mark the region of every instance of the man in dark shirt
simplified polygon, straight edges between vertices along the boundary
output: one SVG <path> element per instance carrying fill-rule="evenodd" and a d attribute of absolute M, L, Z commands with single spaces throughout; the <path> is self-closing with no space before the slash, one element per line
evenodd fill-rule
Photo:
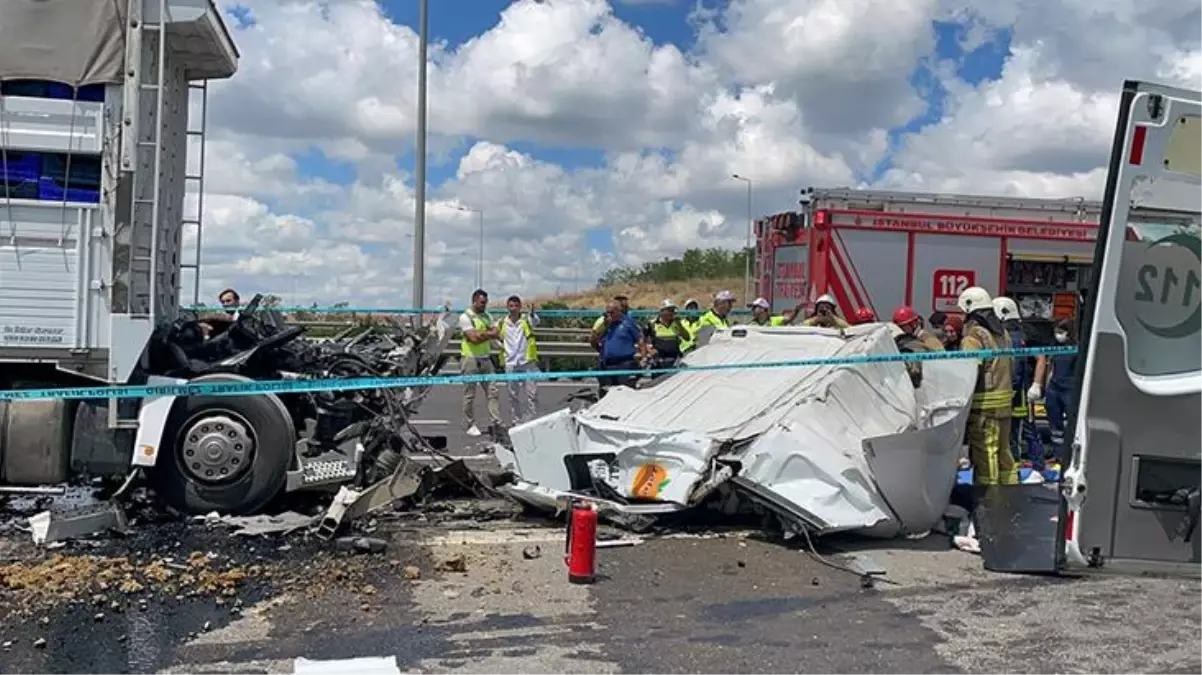
<path fill-rule="evenodd" d="M 607 303 L 603 329 L 597 340 L 600 353 L 600 364 L 603 371 L 637 370 L 638 366 L 636 359 L 643 346 L 643 335 L 636 322 L 622 308 L 617 300 Z M 598 376 L 602 397 L 609 387 L 620 385 L 633 386 L 634 375 L 619 375 L 617 376 Z"/>

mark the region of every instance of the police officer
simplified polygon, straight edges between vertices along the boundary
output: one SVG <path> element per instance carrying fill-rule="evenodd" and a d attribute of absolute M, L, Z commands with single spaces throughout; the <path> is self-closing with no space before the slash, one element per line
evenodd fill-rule
<path fill-rule="evenodd" d="M 759 297 L 748 305 L 751 311 L 752 318 L 749 325 L 766 326 L 782 326 L 786 325 L 786 319 L 782 316 L 771 316 L 771 305 L 766 298 Z"/>
<path fill-rule="evenodd" d="M 968 423 L 969 458 L 974 472 L 974 485 L 1018 484 L 1018 476 L 1014 459 L 1009 450 L 1009 429 L 1011 422 L 1012 381 L 1011 376 L 1013 366 L 1011 357 L 993 356 L 980 360 L 976 389 L 973 395 Z M 961 293 L 957 303 L 965 316 L 964 330 L 960 347 L 965 351 L 995 350 L 1011 346 L 1006 331 L 993 308 L 992 299 L 987 291 L 979 287 L 970 287 Z"/>
<path fill-rule="evenodd" d="M 684 323 L 676 316 L 676 303 L 669 298 L 662 302 L 658 316 L 645 327 L 646 342 L 644 351 L 650 362 L 652 368 L 670 368 L 692 345 L 691 335 Z"/>
<path fill-rule="evenodd" d="M 689 331 L 693 335 L 696 329 L 696 324 L 700 317 L 698 314 L 690 314 L 686 316 L 679 317 L 681 321 Z M 695 299 L 689 298 L 683 307 L 686 312 L 699 312 L 699 302 Z"/>
<path fill-rule="evenodd" d="M 726 289 L 716 294 L 714 298 L 713 308 L 702 315 L 694 325 L 691 334 L 692 340 L 696 343 L 701 341 L 702 331 L 708 328 L 712 330 L 729 327 L 730 323 L 729 315 L 735 300 L 735 295 Z"/>

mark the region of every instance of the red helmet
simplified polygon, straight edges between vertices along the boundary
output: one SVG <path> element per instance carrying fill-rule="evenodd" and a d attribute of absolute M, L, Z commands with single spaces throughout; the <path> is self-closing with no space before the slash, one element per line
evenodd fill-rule
<path fill-rule="evenodd" d="M 892 318 L 892 322 L 900 327 L 918 321 L 920 316 L 909 306 L 899 306 L 893 313 Z"/>
<path fill-rule="evenodd" d="M 876 315 L 870 308 L 862 307 L 856 310 L 855 315 L 856 323 L 859 324 L 875 322 L 876 320 Z"/>

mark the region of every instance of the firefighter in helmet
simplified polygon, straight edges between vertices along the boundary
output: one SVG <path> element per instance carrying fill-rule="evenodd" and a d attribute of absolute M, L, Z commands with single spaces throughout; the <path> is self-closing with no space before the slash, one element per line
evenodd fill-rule
<path fill-rule="evenodd" d="M 1018 475 L 1014 459 L 1009 450 L 1009 429 L 1011 424 L 1012 374 L 1012 358 L 1004 356 L 988 356 L 980 360 L 976 387 L 972 399 L 967 432 L 969 444 L 969 457 L 974 473 L 974 485 L 1018 484 Z M 970 287 L 961 293 L 957 303 L 965 317 L 961 346 L 962 351 L 991 351 L 1010 348 L 1010 341 L 1006 331 L 995 311 L 989 293 L 981 287 Z"/>
<path fill-rule="evenodd" d="M 861 307 L 854 313 L 854 324 L 858 325 L 877 322 L 876 316 L 872 309 L 867 307 Z"/>
<path fill-rule="evenodd" d="M 1011 381 L 1013 390 L 1011 408 L 1012 419 L 1009 440 L 1012 456 L 1017 460 L 1024 457 L 1034 465 L 1042 464 L 1043 455 L 1030 413 L 1027 395 L 1032 382 L 1034 367 L 1033 359 L 1026 357 L 1014 357 Z M 1019 308 L 1013 299 L 1003 296 L 998 296 L 992 302 L 995 312 L 1002 323 L 1010 340 L 1010 346 L 1015 349 L 1026 348 L 1026 343 Z"/>
<path fill-rule="evenodd" d="M 944 351 L 942 342 L 931 333 L 921 326 L 921 318 L 911 307 L 902 305 L 893 312 L 892 319 L 893 324 L 897 326 L 898 331 L 894 338 L 900 352 L 905 353 L 919 353 Z M 914 386 L 918 387 L 922 380 L 922 363 L 917 360 L 909 360 L 904 363 Z"/>
<path fill-rule="evenodd" d="M 814 305 L 815 314 L 804 321 L 801 325 L 809 327 L 820 327 L 844 329 L 848 328 L 849 324 L 837 314 L 836 302 L 830 294 L 824 294 L 816 299 Z"/>

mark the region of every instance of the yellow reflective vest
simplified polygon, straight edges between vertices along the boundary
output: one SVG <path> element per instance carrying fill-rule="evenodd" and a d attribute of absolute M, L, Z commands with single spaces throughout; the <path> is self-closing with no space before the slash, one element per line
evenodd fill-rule
<path fill-rule="evenodd" d="M 668 326 L 657 319 L 650 324 L 650 336 L 652 345 L 659 354 L 668 353 L 675 351 L 682 353 L 692 348 L 693 344 L 692 335 L 685 323 L 678 319 Z"/>
<path fill-rule="evenodd" d="M 468 340 L 466 335 L 463 335 L 460 344 L 460 353 L 462 357 L 471 358 L 480 358 L 489 357 L 491 350 L 490 340 L 478 343 L 472 343 Z M 484 332 L 490 328 L 489 320 L 487 315 L 477 314 L 471 310 L 467 310 L 464 314 L 471 319 L 474 329 L 479 332 Z"/>
<path fill-rule="evenodd" d="M 767 326 L 784 326 L 786 322 L 784 316 L 770 316 L 767 321 L 761 323 L 752 318 L 750 325 Z"/>
<path fill-rule="evenodd" d="M 692 334 L 695 338 L 698 331 L 707 326 L 712 326 L 716 329 L 729 327 L 729 319 L 718 316 L 712 309 L 701 316 L 692 328 Z"/>
<path fill-rule="evenodd" d="M 527 317 L 523 315 L 519 319 L 515 326 L 523 332 L 526 338 L 526 358 L 529 363 L 538 363 L 539 355 L 536 340 L 534 336 L 532 327 Z M 506 333 L 511 327 L 508 317 L 503 317 L 499 325 L 501 352 L 503 361 L 509 357 L 506 353 L 505 340 Z"/>

